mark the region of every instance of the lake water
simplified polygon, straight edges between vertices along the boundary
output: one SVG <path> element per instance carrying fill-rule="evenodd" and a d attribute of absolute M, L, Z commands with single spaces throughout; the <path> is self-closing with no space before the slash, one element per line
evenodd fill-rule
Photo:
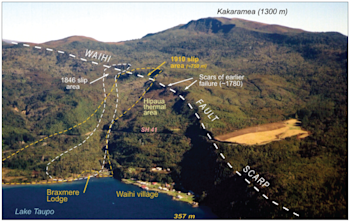
<path fill-rule="evenodd" d="M 170 196 L 160 193 L 158 197 L 153 199 L 147 198 L 135 197 L 121 198 L 116 196 L 116 191 L 135 191 L 135 193 L 142 191 L 142 189 L 136 186 L 123 183 L 112 178 L 90 178 L 85 194 L 83 191 L 87 180 L 69 183 L 41 185 L 3 186 L 2 201 L 2 207 L 3 219 L 22 219 L 26 218 L 61 219 L 173 219 L 175 214 L 180 214 L 195 215 L 195 219 L 217 218 L 210 210 L 209 208 L 203 207 L 194 208 L 187 203 L 172 200 Z M 79 196 L 68 196 L 68 202 L 62 204 L 58 203 L 47 202 L 47 189 L 56 190 L 79 190 Z M 54 210 L 54 214 L 45 216 L 36 214 L 34 208 L 38 208 L 42 210 Z M 31 215 L 15 215 L 15 210 L 19 211 L 24 208 L 33 210 Z"/>

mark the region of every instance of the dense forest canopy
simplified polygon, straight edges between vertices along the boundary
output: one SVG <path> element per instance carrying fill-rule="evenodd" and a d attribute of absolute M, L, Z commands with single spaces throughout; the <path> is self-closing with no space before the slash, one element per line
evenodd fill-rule
<path fill-rule="evenodd" d="M 194 21 L 157 33 L 147 35 L 141 39 L 117 43 L 102 43 L 90 38 L 74 37 L 41 45 L 50 47 L 84 57 L 86 49 L 103 52 L 112 56 L 110 64 L 124 62 L 132 64 L 132 68 L 156 67 L 163 62 L 167 63 L 144 98 L 165 99 L 167 109 L 158 112 L 157 118 L 143 115 L 143 102 L 139 103 L 113 125 L 109 146 L 112 167 L 116 177 L 129 178 L 178 184 L 179 189 L 194 191 L 200 204 L 209 205 L 220 218 L 293 218 L 292 214 L 268 202 L 235 173 L 247 165 L 253 168 L 272 184 L 267 188 L 261 188 L 266 195 L 299 213 L 301 218 L 347 218 L 348 113 L 348 37 L 337 33 L 313 33 L 291 28 L 259 25 L 245 20 L 218 18 L 208 18 Z M 2 151 L 4 157 L 48 135 L 65 130 L 87 119 L 103 99 L 104 92 L 102 82 L 81 86 L 80 90 L 67 90 L 60 78 L 69 77 L 96 79 L 102 75 L 104 68 L 69 58 L 68 53 L 64 55 L 3 42 L 2 105 Z M 301 126 L 311 134 L 305 139 L 294 137 L 260 146 L 248 146 L 217 142 L 219 149 L 215 150 L 189 108 L 177 96 L 160 86 L 159 82 L 166 84 L 190 77 L 197 79 L 200 73 L 209 74 L 240 74 L 246 77 L 243 88 L 216 88 L 192 86 L 188 91 L 180 84 L 172 87 L 193 103 L 199 99 L 204 99 L 221 119 L 213 122 L 203 118 L 209 132 L 213 135 L 219 135 L 252 126 L 295 118 L 301 121 Z M 46 162 L 82 141 L 96 126 L 102 112 L 100 108 L 91 119 L 84 124 L 45 142 L 36 144 L 2 163 L 7 172 L 6 176 L 14 181 L 38 181 L 48 179 L 45 173 Z M 87 169 L 99 169 L 103 160 L 105 138 L 113 113 L 117 96 L 114 90 L 108 99 L 101 126 L 86 144 L 58 161 L 52 168 L 52 175 L 65 178 Z M 133 75 L 125 75 L 118 80 L 119 100 L 117 114 L 122 114 L 138 100 L 150 82 Z M 200 65 L 207 64 L 207 69 L 170 69 L 171 56 L 198 57 Z M 110 74 L 105 80 L 105 90 L 109 92 L 114 82 L 114 75 Z M 149 170 L 156 166 L 170 169 L 170 173 L 159 173 Z M 141 133 L 141 127 L 157 127 L 157 133 Z M 232 164 L 233 170 L 220 158 L 219 153 L 224 153 L 227 161 Z M 147 70 L 139 70 L 138 74 L 147 75 Z M 39 172 L 34 178 L 32 171 Z"/>

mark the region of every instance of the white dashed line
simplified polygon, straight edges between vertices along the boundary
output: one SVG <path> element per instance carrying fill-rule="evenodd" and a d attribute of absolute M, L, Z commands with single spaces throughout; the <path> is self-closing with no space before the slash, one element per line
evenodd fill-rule
<path fill-rule="evenodd" d="M 199 115 L 196 113 L 195 112 L 195 116 L 198 118 L 196 119 L 200 119 Z"/>
<path fill-rule="evenodd" d="M 207 133 L 207 137 L 211 140 L 212 139 L 209 133 Z"/>
<path fill-rule="evenodd" d="M 85 143 L 93 134 L 95 132 L 99 125 L 100 124 L 98 123 L 93 131 L 83 142 L 78 145 L 77 145 L 72 148 L 71 148 L 63 153 L 60 154 L 60 156 L 63 156 L 64 154 L 69 152 Z M 101 115 L 99 119 L 99 122 L 100 122 L 103 116 L 104 110 L 105 112 L 106 103 L 106 99 L 103 99 L 104 103 L 103 102 L 104 107 Z M 46 174 L 51 178 L 52 178 L 48 173 L 48 166 L 51 164 L 49 163 L 48 162 L 46 169 Z M 104 77 L 103 79 L 103 88 L 105 91 Z M 50 162 L 54 162 L 55 159 L 54 159 Z M 57 159 L 60 157 L 58 156 L 55 158 Z M 84 178 L 79 178 L 79 180 L 83 179 Z M 105 98 L 106 98 L 106 94 L 104 94 Z M 96 173 L 95 175 L 97 175 Z M 55 178 L 54 180 L 56 180 Z M 117 87 L 117 84 L 116 85 Z"/>
<path fill-rule="evenodd" d="M 224 160 L 225 158 L 225 157 L 221 152 L 220 155 Z"/>
<path fill-rule="evenodd" d="M 245 180 L 247 184 L 251 184 L 251 182 L 245 178 L 244 180 Z M 228 161 L 227 164 L 230 168 L 233 168 L 231 164 Z M 218 145 L 217 147 L 216 143 L 213 143 L 214 147 L 217 149 L 218 149 Z M 225 157 L 221 152 L 220 155 L 224 160 L 225 158 Z M 258 188 L 254 186 L 254 188 L 258 193 L 259 191 L 259 189 Z M 268 197 L 264 194 L 261 195 L 266 199 L 268 199 Z M 237 171 L 236 170 L 236 174 L 240 176 L 242 175 Z M 211 137 L 209 133 L 207 133 L 208 138 L 211 139 Z M 278 203 L 274 201 L 272 201 L 273 204 L 278 205 Z M 289 211 L 289 209 L 285 207 L 283 207 L 284 210 Z M 297 213 L 293 212 L 293 214 L 299 217 L 299 215 Z M 189 102 L 188 105 L 192 110 L 193 108 L 190 104 Z M 205 127 L 202 122 L 201 124 L 203 129 L 205 129 Z M 199 119 L 199 116 L 196 112 L 195 114 L 198 119 Z"/>
<path fill-rule="evenodd" d="M 277 202 L 273 201 L 271 202 L 277 206 L 279 205 Z"/>
<path fill-rule="evenodd" d="M 294 215 L 300 217 L 298 216 L 300 215 L 295 212 L 293 212 Z"/>

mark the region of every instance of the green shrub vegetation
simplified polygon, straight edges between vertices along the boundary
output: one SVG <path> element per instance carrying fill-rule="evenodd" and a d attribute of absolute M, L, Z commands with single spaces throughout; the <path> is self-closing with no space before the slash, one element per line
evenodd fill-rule
<path fill-rule="evenodd" d="M 143 100 L 116 121 L 112 128 L 109 143 L 110 158 L 115 177 L 172 183 L 174 181 L 178 190 L 193 190 L 197 195 L 195 200 L 210 207 L 220 218 L 294 218 L 292 212 L 300 213 L 300 218 L 347 218 L 347 172 L 348 114 L 347 37 L 337 33 L 309 33 L 286 28 L 287 32 L 251 28 L 241 21 L 210 18 L 196 21 L 138 39 L 117 44 L 99 42 L 84 38 L 42 44 L 68 53 L 62 55 L 52 52 L 3 43 L 2 104 L 2 146 L 3 158 L 32 143 L 56 132 L 60 132 L 86 120 L 105 99 L 101 80 L 93 84 L 80 85 L 80 90 L 67 90 L 61 80 L 62 77 L 87 78 L 91 81 L 103 75 L 103 67 L 68 57 L 71 53 L 83 58 L 86 50 L 103 51 L 113 56 L 109 64 L 132 63 L 132 68 L 155 67 L 166 61 L 156 81 L 166 84 L 190 77 L 198 78 L 199 74 L 237 74 L 245 76 L 243 87 L 199 87 L 195 85 L 188 90 L 184 89 L 185 83 L 171 87 L 187 98 L 185 102 L 155 82 L 144 98 L 162 99 L 166 101 L 167 110 L 158 110 L 158 116 L 143 116 Z M 94 135 L 82 146 L 63 156 L 49 167 L 53 177 L 68 178 L 87 170 L 101 170 L 107 134 L 118 98 L 117 116 L 121 115 L 136 102 L 151 82 L 133 75 L 122 75 L 118 81 L 118 96 L 114 89 L 107 100 L 104 116 Z M 46 164 L 56 156 L 82 142 L 96 126 L 103 109 L 103 105 L 90 120 L 76 128 L 33 145 L 3 162 L 3 168 L 9 170 L 3 177 L 3 182 L 38 181 L 48 179 L 45 173 Z M 251 126 L 285 120 L 290 118 L 296 118 L 301 121 L 301 126 L 310 132 L 310 136 L 304 139 L 294 137 L 260 146 L 247 146 L 217 142 L 220 150 L 216 150 L 206 136 L 207 131 L 215 136 Z M 260 194 L 233 172 L 241 171 L 247 164 L 272 184 L 267 188 L 261 188 Z M 171 56 L 198 57 L 200 65 L 207 64 L 207 69 L 170 69 Z M 200 111 L 194 102 L 202 98 L 220 119 L 212 122 Z M 105 80 L 106 92 L 110 93 L 116 71 L 109 70 L 110 74 Z M 206 131 L 202 129 L 187 102 L 192 104 L 206 126 Z M 157 127 L 157 133 L 141 133 L 141 127 Z M 276 207 L 261 196 L 262 192 L 280 204 Z M 232 165 L 233 170 L 219 157 L 221 151 Z M 151 171 L 157 166 L 171 171 Z M 147 70 L 139 70 L 138 74 L 147 75 Z M 283 210 L 282 206 L 288 207 L 290 212 Z"/>

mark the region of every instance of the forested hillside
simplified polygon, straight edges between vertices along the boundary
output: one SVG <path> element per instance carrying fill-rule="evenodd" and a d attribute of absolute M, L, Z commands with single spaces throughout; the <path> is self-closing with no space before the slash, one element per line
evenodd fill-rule
<path fill-rule="evenodd" d="M 140 70 L 131 75 L 122 75 L 118 80 L 118 98 L 115 89 L 109 96 L 100 126 L 86 144 L 60 160 L 52 169 L 52 175 L 63 179 L 78 174 L 85 170 L 99 170 L 103 161 L 105 138 L 119 97 L 117 116 L 132 108 L 113 125 L 109 142 L 110 158 L 115 177 L 130 178 L 152 181 L 175 182 L 180 189 L 194 191 L 200 204 L 208 205 L 220 218 L 295 218 L 292 213 L 281 209 L 283 205 L 300 214 L 300 218 L 347 218 L 348 183 L 347 179 L 348 107 L 348 37 L 337 33 L 313 33 L 291 28 L 261 24 L 238 19 L 206 18 L 180 25 L 159 33 L 149 34 L 140 39 L 118 43 L 102 43 L 90 38 L 72 37 L 39 45 L 67 52 L 63 55 L 44 50 L 3 43 L 2 102 L 2 152 L 4 158 L 31 143 L 54 133 L 63 131 L 85 120 L 94 112 L 104 99 L 103 81 L 84 85 L 78 90 L 67 90 L 61 80 L 62 77 L 86 78 L 92 81 L 104 74 L 104 68 L 70 58 L 68 52 L 83 58 L 87 48 L 113 56 L 109 64 L 130 63 L 133 68 L 155 67 L 166 61 L 154 83 L 144 97 L 166 101 L 166 110 L 159 111 L 157 117 L 143 116 L 143 102 L 133 105 L 151 83 L 148 79 L 138 78 L 136 74 L 146 75 L 151 69 Z M 103 105 L 91 119 L 81 126 L 37 144 L 4 161 L 3 182 L 32 181 L 46 180 L 45 168 L 48 161 L 84 140 L 96 126 L 102 113 Z M 284 120 L 296 117 L 310 134 L 305 140 L 294 137 L 260 146 L 247 146 L 217 142 L 219 149 L 215 149 L 205 136 L 207 132 L 215 136 L 252 126 Z M 169 90 L 160 86 L 160 82 L 166 84 L 192 77 L 196 80 L 202 74 L 237 74 L 246 76 L 242 88 L 218 87 L 200 87 L 196 84 L 186 91 L 184 83 L 172 87 L 193 104 L 202 98 L 221 119 L 214 122 L 201 118 L 208 128 L 204 131 L 188 106 Z M 266 200 L 234 172 L 239 171 L 246 177 L 242 170 L 247 164 L 271 183 L 270 187 L 258 189 L 281 204 L 277 206 Z M 170 69 L 171 56 L 198 57 L 200 65 L 207 64 L 207 69 Z M 110 92 L 116 73 L 111 71 L 105 81 L 105 91 Z M 141 133 L 141 127 L 157 127 L 157 133 Z M 166 173 L 158 173 L 150 170 L 157 166 L 171 169 Z M 225 163 L 219 156 L 220 151 L 226 158 Z M 227 167 L 226 160 L 232 164 L 233 169 Z"/>

